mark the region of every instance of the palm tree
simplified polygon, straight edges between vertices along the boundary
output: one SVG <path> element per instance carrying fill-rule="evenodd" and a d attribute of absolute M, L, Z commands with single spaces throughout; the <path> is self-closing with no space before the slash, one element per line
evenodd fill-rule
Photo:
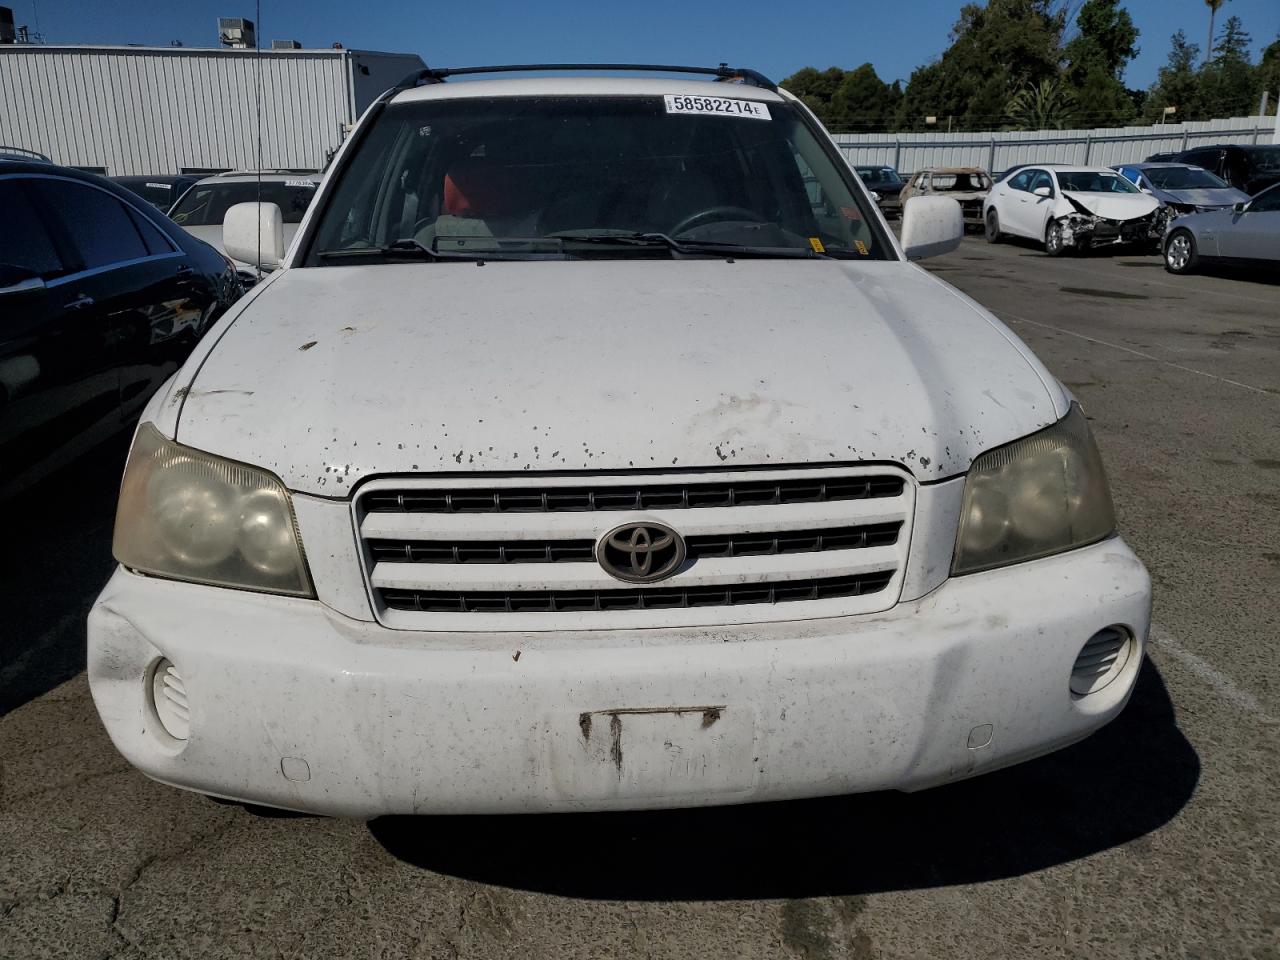
<path fill-rule="evenodd" d="M 1211 62 L 1213 56 L 1214 40 L 1214 23 L 1217 11 L 1222 7 L 1227 0 L 1203 0 L 1210 9 L 1210 14 L 1208 36 L 1208 41 L 1205 48 L 1205 63 Z"/>
<path fill-rule="evenodd" d="M 1027 86 L 1018 91 L 1006 104 L 1006 115 L 1016 128 L 1027 130 L 1061 129 L 1069 123 L 1075 105 L 1073 93 L 1057 79 L 1046 79 L 1036 86 Z"/>

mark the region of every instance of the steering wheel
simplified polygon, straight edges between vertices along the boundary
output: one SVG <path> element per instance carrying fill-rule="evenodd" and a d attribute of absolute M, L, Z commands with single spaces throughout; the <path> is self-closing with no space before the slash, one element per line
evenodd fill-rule
<path fill-rule="evenodd" d="M 680 234 L 704 223 L 720 220 L 737 220 L 744 219 L 759 223 L 765 223 L 769 222 L 757 212 L 739 206 L 727 205 L 716 205 L 687 216 L 670 228 L 669 233 L 672 237 L 676 237 Z"/>

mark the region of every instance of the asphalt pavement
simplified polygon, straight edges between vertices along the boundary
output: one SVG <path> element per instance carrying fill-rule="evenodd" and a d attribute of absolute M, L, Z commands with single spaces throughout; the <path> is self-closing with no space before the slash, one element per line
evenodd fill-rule
<path fill-rule="evenodd" d="M 693 958 L 1280 957 L 1280 303 L 1280 278 L 1228 274 L 1173 278 L 1155 257 L 1124 253 L 1051 260 L 1033 246 L 971 240 L 928 267 L 1000 315 L 1081 399 L 1103 450 L 1124 534 L 1152 571 L 1156 593 L 1152 644 L 1134 698 L 1116 723 L 1068 750 L 1000 773 L 914 795 L 885 794 L 688 812 L 499 818 L 387 818 L 369 824 L 246 810 L 152 783 L 118 757 L 98 721 L 84 678 L 84 614 L 110 571 L 110 529 L 124 443 L 114 443 L 3 511 L 0 606 L 0 957 L 227 958 Z"/>

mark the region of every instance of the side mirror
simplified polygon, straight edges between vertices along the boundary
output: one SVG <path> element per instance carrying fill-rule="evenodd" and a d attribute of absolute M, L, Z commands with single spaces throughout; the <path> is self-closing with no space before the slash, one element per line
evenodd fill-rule
<path fill-rule="evenodd" d="M 1250 201 L 1241 201 L 1233 204 L 1233 210 L 1238 213 L 1244 213 Z"/>
<path fill-rule="evenodd" d="M 1034 195 L 1044 198 L 1052 197 L 1052 191 L 1050 187 L 1044 186 L 1036 188 L 1032 191 Z"/>
<path fill-rule="evenodd" d="M 954 199 L 936 196 L 915 196 L 907 199 L 904 206 L 901 244 L 908 259 L 914 261 L 941 255 L 954 251 L 960 244 L 964 234 L 963 215 L 959 203 Z"/>
<path fill-rule="evenodd" d="M 227 255 L 240 262 L 258 265 L 259 270 L 273 270 L 279 268 L 284 258 L 283 219 L 280 207 L 274 203 L 245 202 L 233 205 L 227 210 L 223 224 L 223 246 Z M 262 253 L 259 263 L 259 249 Z"/>

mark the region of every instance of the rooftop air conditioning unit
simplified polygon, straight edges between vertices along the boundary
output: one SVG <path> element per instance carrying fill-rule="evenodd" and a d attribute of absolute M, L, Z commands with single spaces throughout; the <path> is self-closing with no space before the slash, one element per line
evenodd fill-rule
<path fill-rule="evenodd" d="M 296 40 L 281 40 L 277 39 L 272 41 L 271 47 L 275 50 L 302 49 L 302 44 Z"/>
<path fill-rule="evenodd" d="M 218 24 L 219 42 L 221 46 L 242 49 L 256 47 L 256 35 L 254 21 L 242 18 L 218 18 Z"/>

